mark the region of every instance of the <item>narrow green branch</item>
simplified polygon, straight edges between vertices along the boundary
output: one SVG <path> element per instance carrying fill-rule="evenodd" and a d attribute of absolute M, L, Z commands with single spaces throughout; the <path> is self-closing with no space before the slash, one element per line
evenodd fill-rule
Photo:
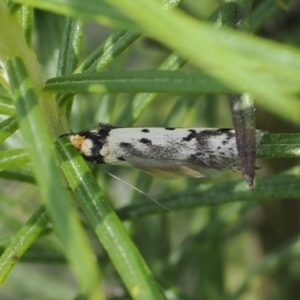
<path fill-rule="evenodd" d="M 59 151 L 62 168 L 68 181 L 70 186 L 76 195 L 79 201 L 104 248 L 107 250 L 114 265 L 128 289 L 133 299 L 154 299 L 152 300 L 166 299 L 163 293 L 134 244 L 130 239 L 125 229 L 107 200 L 104 194 L 100 189 L 92 174 L 83 160 L 78 154 L 74 147 L 69 143 L 65 146 L 61 140 L 57 146 Z"/>
<path fill-rule="evenodd" d="M 285 158 L 300 157 L 300 134 L 284 133 L 272 133 L 268 134 L 265 134 L 257 148 L 257 153 L 256 158 Z"/>
<path fill-rule="evenodd" d="M 0 284 L 2 284 L 9 273 L 14 266 L 19 260 L 25 252 L 30 246 L 38 237 L 45 227 L 49 220 L 49 218 L 44 207 L 41 205 L 31 217 L 25 225 L 20 229 L 18 233 L 14 235 L 13 239 L 11 242 L 2 254 L 0 258 Z"/>
<path fill-rule="evenodd" d="M 245 181 L 239 180 L 229 182 L 225 182 L 216 184 L 212 183 L 206 184 L 202 182 L 198 188 L 184 192 L 157 197 L 155 199 L 165 206 L 174 211 L 186 209 L 191 209 L 195 207 L 206 206 L 212 206 L 219 205 L 231 202 L 242 201 L 250 201 L 254 200 L 259 201 L 267 201 L 274 198 L 279 199 L 299 198 L 300 194 L 299 175 L 272 175 L 274 176 L 259 177 L 255 179 L 255 190 L 250 192 Z M 130 219 L 147 215 L 163 213 L 164 215 L 167 211 L 153 202 L 142 203 L 128 206 L 116 211 L 120 218 L 125 219 Z"/>

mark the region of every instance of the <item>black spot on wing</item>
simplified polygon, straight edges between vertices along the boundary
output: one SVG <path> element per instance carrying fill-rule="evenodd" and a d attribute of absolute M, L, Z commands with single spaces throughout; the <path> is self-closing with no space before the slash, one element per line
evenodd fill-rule
<path fill-rule="evenodd" d="M 121 161 L 125 161 L 127 160 L 123 157 L 117 157 L 117 160 Z"/>
<path fill-rule="evenodd" d="M 219 136 L 224 135 L 225 138 L 231 138 L 235 135 L 233 130 L 231 129 L 223 128 L 219 128 L 221 129 L 215 129 L 203 130 L 199 132 L 198 133 L 198 134 L 205 135 L 211 137 Z"/>
<path fill-rule="evenodd" d="M 122 148 L 126 148 L 125 149 L 131 148 L 129 149 L 133 148 L 133 145 L 130 143 L 122 142 L 118 145 Z"/>
<path fill-rule="evenodd" d="M 215 133 L 221 135 L 219 134 L 224 134 L 231 133 L 232 129 L 226 128 L 218 128 L 220 129 L 216 129 L 215 132 Z"/>
<path fill-rule="evenodd" d="M 191 129 L 187 130 L 191 133 L 190 134 L 182 139 L 182 141 L 188 141 L 192 140 L 192 139 L 197 137 L 197 133 L 196 130 Z"/>
<path fill-rule="evenodd" d="M 145 133 L 149 133 L 151 131 L 148 129 L 142 129 L 141 131 Z"/>
<path fill-rule="evenodd" d="M 207 154 L 203 152 L 196 152 L 195 154 L 191 154 L 188 159 L 188 161 L 193 162 L 198 162 L 203 160 Z"/>
<path fill-rule="evenodd" d="M 189 157 L 189 161 L 193 162 L 194 161 L 198 160 L 200 155 L 195 154 L 191 154 Z"/>
<path fill-rule="evenodd" d="M 210 129 L 206 130 L 198 130 L 200 131 L 194 130 L 190 130 L 191 134 L 184 139 L 186 140 L 190 140 L 193 138 L 197 139 L 196 140 L 196 147 L 197 151 L 193 158 L 197 160 L 197 162 L 201 162 L 199 160 L 205 159 L 214 164 L 213 161 L 216 160 L 216 150 L 222 149 L 222 147 L 217 147 L 217 149 L 215 147 L 215 143 L 214 145 L 213 141 L 215 137 L 224 136 L 224 140 L 223 145 L 224 145 L 230 142 L 226 140 L 229 136 L 230 138 L 234 136 L 234 132 L 230 129 Z"/>
<path fill-rule="evenodd" d="M 198 150 L 203 153 L 207 153 L 212 150 L 215 151 L 215 149 L 212 149 L 212 143 L 211 141 L 212 137 L 220 135 L 220 132 L 215 132 L 218 130 L 201 130 L 197 132 L 196 131 L 196 136 L 195 136 L 197 144 L 197 150 Z"/>
<path fill-rule="evenodd" d="M 167 127 L 164 129 L 169 130 L 175 130 L 175 128 L 171 127 Z"/>
<path fill-rule="evenodd" d="M 151 145 L 152 145 L 152 141 L 148 139 L 144 138 L 143 138 L 138 141 L 144 144 Z"/>

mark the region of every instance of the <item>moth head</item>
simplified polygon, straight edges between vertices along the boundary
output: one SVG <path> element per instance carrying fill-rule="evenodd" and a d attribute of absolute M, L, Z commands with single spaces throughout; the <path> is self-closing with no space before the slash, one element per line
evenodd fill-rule
<path fill-rule="evenodd" d="M 60 137 L 70 135 L 70 141 L 75 148 L 80 152 L 85 159 L 91 162 L 99 164 L 100 163 L 105 163 L 104 158 L 107 153 L 105 152 L 106 147 L 104 146 L 106 141 L 106 135 L 100 130 L 90 130 L 88 131 L 82 131 L 77 133 L 69 134 L 65 134 Z"/>
<path fill-rule="evenodd" d="M 72 144 L 78 151 L 82 152 L 82 150 L 81 150 L 83 146 L 85 140 L 85 136 L 84 135 L 76 134 L 72 134 L 74 135 L 70 135 L 70 140 Z"/>

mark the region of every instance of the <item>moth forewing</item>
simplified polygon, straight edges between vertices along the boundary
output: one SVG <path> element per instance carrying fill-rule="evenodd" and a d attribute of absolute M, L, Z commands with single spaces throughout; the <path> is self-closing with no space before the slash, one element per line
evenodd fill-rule
<path fill-rule="evenodd" d="M 70 140 L 76 149 L 78 149 L 85 159 L 94 163 L 105 163 L 112 164 L 131 165 L 137 168 L 156 175 L 171 177 L 184 176 L 199 177 L 216 175 L 222 172 L 235 171 L 240 171 L 240 165 L 235 138 L 235 133 L 233 129 L 193 128 L 163 128 L 141 127 L 116 128 L 108 124 L 100 124 L 99 129 L 88 130 L 73 134 L 70 134 Z M 265 133 L 262 131 L 256 130 L 256 137 L 257 145 Z"/>

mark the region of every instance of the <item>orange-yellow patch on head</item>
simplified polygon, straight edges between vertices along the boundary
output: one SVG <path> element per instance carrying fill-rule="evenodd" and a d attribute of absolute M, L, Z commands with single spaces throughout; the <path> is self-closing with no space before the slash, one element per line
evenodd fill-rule
<path fill-rule="evenodd" d="M 85 138 L 85 136 L 80 136 L 82 135 L 75 134 L 70 137 L 70 140 L 73 146 L 80 151 L 81 151 L 83 142 L 84 142 Z"/>

